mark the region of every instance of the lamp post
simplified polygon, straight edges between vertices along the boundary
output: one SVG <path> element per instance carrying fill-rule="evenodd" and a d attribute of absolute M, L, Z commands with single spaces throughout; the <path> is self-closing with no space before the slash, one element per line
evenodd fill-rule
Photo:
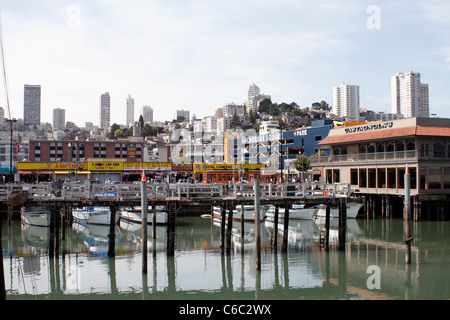
<path fill-rule="evenodd" d="M 69 152 L 68 157 L 68 179 L 70 182 L 70 174 L 71 158 L 71 146 L 72 146 L 70 142 L 68 144 L 69 151 L 68 154 Z"/>
<path fill-rule="evenodd" d="M 76 174 L 75 179 L 76 183 L 78 181 L 77 177 L 78 171 L 78 161 L 79 153 L 78 149 L 79 151 L 78 142 L 78 135 L 75 139 L 76 145 Z"/>

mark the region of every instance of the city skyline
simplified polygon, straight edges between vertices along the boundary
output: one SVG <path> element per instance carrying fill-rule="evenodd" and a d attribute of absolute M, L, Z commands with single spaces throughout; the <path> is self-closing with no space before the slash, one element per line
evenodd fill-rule
<path fill-rule="evenodd" d="M 326 1 L 322 2 L 255 0 L 221 2 L 200 0 L 187 2 L 145 1 L 122 2 L 22 1 L 6 1 L 1 7 L 3 35 L 12 117 L 23 118 L 23 89 L 25 84 L 41 85 L 41 121 L 52 123 L 52 109 L 65 108 L 67 119 L 82 127 L 87 120 L 99 126 L 98 100 L 103 91 L 111 94 L 111 123 L 123 124 L 128 94 L 135 98 L 135 120 L 139 117 L 138 111 L 145 105 L 153 106 L 155 121 L 171 120 L 174 111 L 185 109 L 200 117 L 213 115 L 215 110 L 230 103 L 243 104 L 247 98 L 248 85 L 255 83 L 275 102 L 295 102 L 304 107 L 310 107 L 313 102 L 324 100 L 331 104 L 330 88 L 343 82 L 360 86 L 360 107 L 372 110 L 391 112 L 391 75 L 413 71 L 420 72 L 423 82 L 429 84 L 430 113 L 449 118 L 447 80 L 450 73 L 450 46 L 445 42 L 450 26 L 446 14 L 450 9 L 450 5 L 441 1 L 380 1 L 375 5 L 368 1 Z M 7 112 L 5 93 L 1 89 L 0 106 Z M 248 20 L 248 14 L 258 18 Z"/>

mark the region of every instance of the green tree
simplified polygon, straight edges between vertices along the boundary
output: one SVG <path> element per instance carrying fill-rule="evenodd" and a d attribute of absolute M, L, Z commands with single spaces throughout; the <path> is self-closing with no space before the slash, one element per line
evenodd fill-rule
<path fill-rule="evenodd" d="M 269 108 L 269 114 L 273 116 L 277 116 L 281 115 L 281 112 L 279 108 L 276 104 L 272 104 Z"/>
<path fill-rule="evenodd" d="M 114 138 L 116 139 L 121 138 L 125 136 L 123 131 L 119 129 L 117 129 L 114 133 Z"/>
<path fill-rule="evenodd" d="M 306 172 L 310 167 L 310 158 L 304 153 L 302 154 L 297 156 L 294 162 L 295 169 L 301 172 Z"/>
<path fill-rule="evenodd" d="M 265 99 L 259 103 L 258 111 L 268 113 L 269 111 L 270 106 L 272 106 L 272 101 L 269 99 Z"/>
<path fill-rule="evenodd" d="M 241 126 L 241 123 L 239 117 L 235 114 L 233 117 L 230 125 L 232 129 L 233 129 L 237 128 Z"/>

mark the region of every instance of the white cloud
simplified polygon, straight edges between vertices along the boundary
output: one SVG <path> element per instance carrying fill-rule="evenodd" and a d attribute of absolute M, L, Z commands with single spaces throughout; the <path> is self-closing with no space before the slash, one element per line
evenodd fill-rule
<path fill-rule="evenodd" d="M 215 109 L 229 102 L 241 103 L 245 100 L 248 84 L 258 83 L 264 93 L 272 95 L 276 102 L 295 101 L 308 106 L 314 101 L 329 98 L 332 86 L 344 81 L 356 83 L 368 80 L 366 75 L 378 73 L 377 80 L 370 84 L 377 88 L 384 86 L 380 71 L 387 74 L 385 81 L 389 82 L 389 75 L 402 71 L 393 62 L 407 59 L 402 56 L 411 42 L 421 36 L 411 33 L 396 21 L 412 23 L 411 16 L 421 17 L 419 25 L 411 25 L 415 31 L 420 26 L 444 26 L 443 33 L 447 30 L 443 11 L 438 13 L 439 1 L 434 1 L 429 5 L 415 3 L 404 13 L 406 2 L 381 2 L 381 30 L 371 31 L 366 28 L 367 4 L 348 0 L 344 1 L 253 0 L 237 1 L 192 0 L 188 1 L 121 1 L 117 0 L 69 1 L 33 1 L 11 2 L 3 8 L 3 16 L 10 89 L 16 117 L 22 117 L 23 84 L 42 84 L 43 120 L 51 122 L 51 109 L 58 107 L 66 108 L 66 118 L 81 125 L 88 120 L 98 124 L 99 96 L 108 90 L 112 98 L 112 122 L 122 123 L 125 119 L 125 99 L 130 92 L 135 99 L 136 117 L 142 105 L 152 105 L 157 120 L 169 120 L 175 109 L 185 108 L 200 116 L 213 114 Z M 422 50 L 438 52 L 450 62 L 450 49 L 440 41 L 436 46 L 415 49 L 413 58 L 418 59 Z M 74 25 L 73 11 L 66 11 L 72 6 L 78 7 L 80 16 Z M 417 70 L 430 79 L 432 70 Z M 389 45 L 389 56 L 379 47 Z M 427 39 L 430 43 L 433 38 L 430 34 Z"/>

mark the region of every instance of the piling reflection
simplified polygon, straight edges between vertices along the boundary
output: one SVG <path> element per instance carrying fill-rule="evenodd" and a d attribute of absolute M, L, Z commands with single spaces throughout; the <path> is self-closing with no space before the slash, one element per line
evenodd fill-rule
<path fill-rule="evenodd" d="M 152 239 L 152 227 L 148 226 L 148 274 L 142 273 L 142 240 L 141 225 L 122 222 L 116 228 L 115 258 L 108 257 L 108 240 L 109 226 L 100 226 L 73 224 L 59 241 L 59 255 L 49 259 L 49 241 L 48 228 L 29 226 L 16 222 L 9 226 L 3 226 L 2 238 L 7 299 L 89 299 L 92 295 L 107 299 L 338 299 L 450 299 L 450 222 L 415 222 L 411 224 L 411 231 L 415 238 L 412 244 L 412 265 L 405 264 L 405 246 L 402 241 L 403 229 L 402 220 L 349 220 L 347 226 L 347 241 L 345 253 L 337 250 L 337 223 L 331 219 L 330 242 L 330 251 L 325 251 L 320 241 L 322 229 L 321 221 L 291 220 L 288 231 L 288 254 L 272 249 L 273 234 L 283 230 L 275 230 L 269 221 L 261 227 L 262 258 L 262 270 L 256 272 L 254 236 L 254 225 L 246 223 L 242 231 L 240 222 L 233 224 L 232 249 L 231 254 L 225 254 L 220 248 L 220 228 L 209 219 L 195 218 L 177 218 L 175 255 L 166 255 L 166 230 L 164 226 L 156 227 L 156 239 Z M 378 266 L 380 271 L 380 289 L 368 289 L 368 266 Z"/>

